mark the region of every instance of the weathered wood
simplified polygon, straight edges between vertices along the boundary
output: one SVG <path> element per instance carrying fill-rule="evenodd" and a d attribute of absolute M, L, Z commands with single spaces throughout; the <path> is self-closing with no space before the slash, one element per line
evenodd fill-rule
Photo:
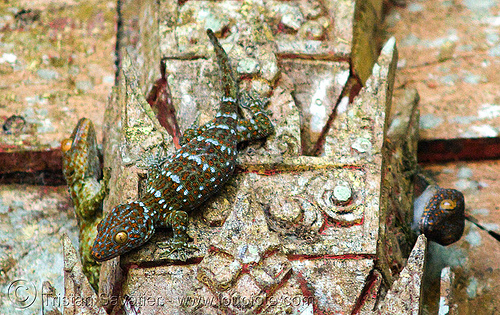
<path fill-rule="evenodd" d="M 500 158 L 500 137 L 493 137 L 491 138 L 480 138 L 458 139 L 445 139 L 423 140 L 419 142 L 419 149 L 418 160 L 422 163 L 440 163 L 457 161 L 478 160 L 495 160 Z"/>
<path fill-rule="evenodd" d="M 381 22 L 383 18 L 383 1 L 373 0 L 365 0 L 361 1 L 356 1 L 353 21 L 354 21 L 351 61 L 353 72 L 364 86 L 372 72 L 372 68 L 378 57 L 381 44 L 380 42 Z"/>

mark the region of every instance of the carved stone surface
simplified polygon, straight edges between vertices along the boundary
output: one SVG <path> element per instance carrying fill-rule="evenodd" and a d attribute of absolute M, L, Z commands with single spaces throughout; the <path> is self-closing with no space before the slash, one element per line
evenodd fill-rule
<path fill-rule="evenodd" d="M 368 88 L 353 105 L 354 114 L 345 116 L 345 124 L 364 124 L 363 135 L 368 148 L 359 143 L 359 136 L 349 134 L 340 140 L 351 143 L 347 146 L 356 151 L 345 159 L 349 164 L 334 163 L 332 159 L 333 152 L 322 157 L 265 154 L 265 148 L 250 148 L 243 152 L 240 160 L 242 169 L 251 171 L 237 174 L 219 194 L 193 214 L 189 233 L 200 250 L 187 257 L 189 265 L 178 265 L 177 256 L 166 256 L 154 243 L 170 235 L 170 231 L 159 233 L 145 246 L 122 258 L 124 265 L 175 263 L 174 265 L 154 268 L 169 274 L 174 272 L 182 279 L 181 294 L 172 294 L 178 301 L 165 301 L 165 315 L 179 308 L 179 301 L 186 295 L 196 302 L 210 297 L 221 311 L 250 314 L 271 307 L 286 308 L 286 305 L 276 306 L 267 302 L 279 295 L 285 300 L 294 286 L 300 288 L 295 300 L 308 301 L 296 307 L 336 311 L 353 309 L 374 266 L 377 253 L 378 217 L 382 155 L 381 150 L 385 116 L 385 93 L 369 93 Z M 168 286 L 174 281 L 154 272 L 155 279 L 145 278 L 138 268 L 128 274 L 124 291 L 129 296 L 147 296 L 151 293 L 142 283 L 161 283 Z M 387 86 L 388 71 L 379 71 L 373 81 L 381 85 L 380 90 Z M 212 307 L 202 303 L 185 308 L 186 313 Z M 286 118 L 274 117 L 278 136 Z M 147 149 L 143 144 L 121 146 L 121 152 L 130 147 Z M 276 136 L 268 139 L 268 145 L 278 147 Z M 125 110 L 145 108 L 144 101 L 142 106 L 129 104 Z M 154 309 L 158 310 L 157 306 L 143 305 L 142 310 Z M 291 130 L 298 130 L 301 126 L 295 125 Z M 124 68 L 125 78 L 131 77 Z M 171 292 L 158 289 L 152 292 Z M 270 109 L 277 107 L 271 103 Z M 247 160 L 253 161 L 245 166 Z"/>
<path fill-rule="evenodd" d="M 378 310 L 378 314 L 420 314 L 421 310 L 421 295 L 422 287 L 421 285 L 423 276 L 425 260 L 427 248 L 427 240 L 424 235 L 420 235 L 408 259 L 407 265 L 401 272 L 383 301 L 379 306 Z"/>
<path fill-rule="evenodd" d="M 58 301 L 57 305 L 64 307 L 64 314 L 74 315 L 75 314 L 93 314 L 106 315 L 104 308 L 100 307 L 99 308 L 97 296 L 83 272 L 83 268 L 79 257 L 68 236 L 65 233 L 62 237 L 64 252 L 64 280 L 65 296 L 66 300 L 62 301 Z M 46 303 L 52 302 L 50 297 L 46 297 Z"/>
<path fill-rule="evenodd" d="M 276 42 L 276 49 L 275 53 L 287 55 L 307 55 L 333 59 L 346 59 L 351 51 L 353 27 L 354 1 L 348 0 L 309 1 L 305 2 L 271 1 L 246 1 L 240 4 L 232 1 L 195 1 L 183 3 L 171 0 L 162 0 L 161 5 L 160 30 L 162 55 L 166 57 L 187 58 L 206 54 L 207 45 L 203 44 L 205 29 L 210 28 L 216 33 L 229 29 L 234 36 L 250 36 L 253 43 Z"/>
<path fill-rule="evenodd" d="M 220 40 L 241 80 L 240 87 L 269 98 L 268 107 L 276 132 L 264 142 L 252 144 L 240 151 L 237 172 L 219 194 L 191 213 L 188 233 L 199 250 L 182 256 L 177 253 L 167 255 L 155 243 L 171 236 L 171 230 L 160 231 L 144 246 L 120 258 L 125 277 L 119 281 L 118 258 L 103 264 L 100 284 L 108 283 L 100 293 L 126 296 L 142 313 L 177 314 L 239 314 L 330 313 L 371 312 L 384 286 L 390 283 L 405 263 L 399 239 L 394 240 L 388 230 L 388 212 L 398 205 L 390 194 L 393 180 L 401 179 L 398 197 L 411 198 L 409 181 L 404 175 L 405 167 L 390 168 L 405 155 L 415 152 L 397 149 L 404 144 L 413 149 L 415 132 L 389 150 L 384 148 L 384 139 L 389 123 L 393 81 L 397 57 L 393 38 L 386 44 L 365 86 L 347 110 L 337 116 L 326 137 L 323 153 L 320 157 L 302 156 L 304 143 L 314 143 L 319 128 L 330 115 L 346 82 L 349 65 L 342 61 L 350 52 L 354 3 L 329 1 L 319 10 L 314 2 L 235 2 L 163 1 L 159 9 L 159 48 L 124 43 L 123 50 L 128 44 L 130 58 L 123 53 L 120 80 L 108 107 L 105 152 L 105 165 L 112 167 L 111 188 L 104 210 L 139 197 L 148 157 L 158 154 L 167 154 L 173 150 L 170 138 L 158 123 L 143 96 L 154 80 L 149 74 L 155 72 L 135 59 L 143 60 L 158 48 L 166 64 L 173 101 L 182 131 L 195 122 L 203 124 L 214 116 L 221 93 L 218 71 L 204 32 L 206 26 L 227 35 Z M 312 55 L 323 61 L 288 60 L 286 56 L 301 56 L 307 59 Z M 121 289 L 108 282 L 111 278 L 122 283 Z M 414 118 L 404 123 L 413 127 Z"/>

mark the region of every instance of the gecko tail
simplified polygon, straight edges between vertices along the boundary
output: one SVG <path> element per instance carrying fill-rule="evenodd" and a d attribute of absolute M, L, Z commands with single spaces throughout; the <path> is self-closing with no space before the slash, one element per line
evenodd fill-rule
<path fill-rule="evenodd" d="M 239 93 L 238 88 L 238 84 L 235 78 L 234 78 L 229 59 L 227 55 L 214 33 L 211 29 L 207 29 L 207 34 L 211 42 L 214 47 L 214 51 L 216 55 L 219 67 L 220 67 L 222 77 L 221 79 L 225 98 L 229 98 L 234 100 L 238 100 L 238 95 Z"/>

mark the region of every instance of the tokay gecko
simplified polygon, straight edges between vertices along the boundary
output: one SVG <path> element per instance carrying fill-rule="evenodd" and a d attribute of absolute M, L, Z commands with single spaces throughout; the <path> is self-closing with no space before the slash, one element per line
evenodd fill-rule
<path fill-rule="evenodd" d="M 414 201 L 414 214 L 412 226 L 413 231 L 418 231 L 423 234 L 430 240 L 444 246 L 451 244 L 459 240 L 463 234 L 465 223 L 465 202 L 463 194 L 459 190 L 442 188 L 437 185 L 434 180 L 422 173 L 418 173 L 415 179 L 416 185 L 420 189 L 426 188 Z"/>
<path fill-rule="evenodd" d="M 166 246 L 168 252 L 185 249 L 197 249 L 194 245 L 187 243 L 188 212 L 197 207 L 218 191 L 229 179 L 235 168 L 238 143 L 264 138 L 273 133 L 274 129 L 270 120 L 263 108 L 263 103 L 259 100 L 248 97 L 240 97 L 237 82 L 233 75 L 227 55 L 211 30 L 207 30 L 208 37 L 213 44 L 221 74 L 223 92 L 219 110 L 212 121 L 196 129 L 188 129 L 184 134 L 181 148 L 168 159 L 149 168 L 144 196 L 137 201 L 116 206 L 98 226 L 98 234 L 92 249 L 92 256 L 98 261 L 104 261 L 123 254 L 146 243 L 155 232 L 155 228 L 168 227 L 173 228 L 173 236 Z M 249 109 L 252 115 L 251 120 L 238 117 L 239 106 Z"/>
<path fill-rule="evenodd" d="M 459 191 L 454 189 L 448 189 L 442 188 L 436 185 L 429 185 L 425 190 L 414 202 L 414 216 L 412 226 L 412 230 L 418 230 L 430 240 L 444 246 L 451 244 L 459 240 L 463 234 L 465 223 L 465 203 L 463 194 Z"/>
<path fill-rule="evenodd" d="M 93 287 L 97 292 L 97 287 L 100 267 L 91 256 L 91 250 L 92 244 L 97 234 L 96 226 L 102 218 L 102 202 L 108 191 L 107 186 L 109 172 L 105 171 L 103 179 L 99 181 L 102 174 L 99 160 L 96 135 L 93 123 L 88 119 L 82 117 L 79 121 L 72 134 L 69 138 L 62 141 L 61 146 L 63 161 L 63 173 L 69 188 L 70 195 L 73 201 L 75 210 L 78 220 L 80 231 L 79 239 L 80 241 L 80 254 L 84 273 Z"/>

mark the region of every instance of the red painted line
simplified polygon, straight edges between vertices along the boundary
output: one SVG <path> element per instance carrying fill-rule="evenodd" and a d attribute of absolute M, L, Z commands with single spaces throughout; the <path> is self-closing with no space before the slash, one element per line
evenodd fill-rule
<path fill-rule="evenodd" d="M 359 312 L 366 302 L 372 293 L 374 287 L 377 282 L 381 277 L 381 275 L 377 273 L 375 273 L 372 269 L 372 271 L 368 276 L 365 282 L 365 285 L 362 290 L 355 304 L 351 313 L 351 315 L 355 315 L 359 313 Z M 378 288 L 374 294 L 370 297 L 375 298 L 378 293 Z"/>
<path fill-rule="evenodd" d="M 325 222 L 321 228 L 320 229 L 320 234 L 324 234 L 325 230 L 328 228 L 347 228 L 355 226 L 363 225 L 364 221 L 364 215 L 361 219 L 350 222 L 346 222 L 342 221 L 334 220 L 332 218 L 326 217 L 326 214 L 324 214 L 325 218 Z"/>
<path fill-rule="evenodd" d="M 376 259 L 376 254 L 346 254 L 342 255 L 289 255 L 287 256 L 289 260 L 293 261 L 298 260 L 307 260 L 328 259 L 350 260 L 369 259 Z"/>

